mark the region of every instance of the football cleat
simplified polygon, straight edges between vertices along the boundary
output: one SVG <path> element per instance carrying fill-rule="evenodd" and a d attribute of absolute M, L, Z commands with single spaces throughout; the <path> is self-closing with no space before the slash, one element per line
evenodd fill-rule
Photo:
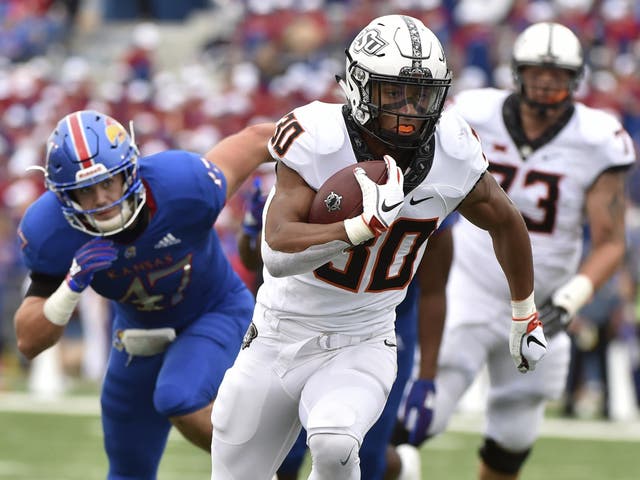
<path fill-rule="evenodd" d="M 421 480 L 421 459 L 419 450 L 415 447 L 409 444 L 401 444 L 396 447 L 396 451 L 401 461 L 401 471 L 398 480 Z"/>

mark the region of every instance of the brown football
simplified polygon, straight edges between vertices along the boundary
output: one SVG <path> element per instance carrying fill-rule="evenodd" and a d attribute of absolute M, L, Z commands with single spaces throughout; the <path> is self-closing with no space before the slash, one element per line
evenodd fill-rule
<path fill-rule="evenodd" d="M 362 192 L 353 172 L 357 166 L 363 168 L 371 180 L 378 184 L 384 184 L 388 178 L 385 161 L 373 160 L 350 165 L 340 170 L 333 175 L 320 187 L 315 196 L 310 209 L 308 223 L 328 224 L 340 221 L 359 215 L 363 211 L 362 204 Z"/>

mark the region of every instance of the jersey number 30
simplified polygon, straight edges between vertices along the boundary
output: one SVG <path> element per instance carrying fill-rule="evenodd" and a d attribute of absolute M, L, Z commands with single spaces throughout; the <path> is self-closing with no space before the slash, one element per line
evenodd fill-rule
<path fill-rule="evenodd" d="M 404 288 L 411 280 L 414 270 L 414 266 L 419 249 L 436 227 L 436 220 L 399 219 L 391 225 L 385 236 L 376 238 L 351 249 L 344 269 L 338 269 L 330 262 L 316 269 L 313 273 L 317 278 L 340 288 L 354 292 L 359 292 L 369 261 L 373 261 L 369 282 L 364 291 L 373 293 L 388 290 L 396 290 Z M 398 258 L 399 247 L 405 239 L 410 236 L 414 237 L 410 247 L 402 258 Z M 401 264 L 396 273 L 390 276 L 390 266 L 397 262 Z M 377 251 L 373 248 L 377 242 L 382 242 Z"/>

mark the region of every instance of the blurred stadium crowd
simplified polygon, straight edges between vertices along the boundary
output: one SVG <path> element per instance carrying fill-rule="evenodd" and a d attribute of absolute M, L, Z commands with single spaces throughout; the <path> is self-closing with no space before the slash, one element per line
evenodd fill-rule
<path fill-rule="evenodd" d="M 154 1 L 104 0 L 0 0 L 0 311 L 4 312 L 0 330 L 0 391 L 2 387 L 2 358 L 6 365 L 14 354 L 12 318 L 26 272 L 20 262 L 15 230 L 24 210 L 43 190 L 42 176 L 26 169 L 43 162 L 46 138 L 58 119 L 73 110 L 93 108 L 135 125 L 135 138 L 143 155 L 174 147 L 204 153 L 221 138 L 250 123 L 280 117 L 294 107 L 312 100 L 342 101 L 334 77 L 344 71 L 344 48 L 362 26 L 383 13 L 407 13 L 421 19 L 443 41 L 454 76 L 454 90 L 493 85 L 503 87 L 511 86 L 510 51 L 515 36 L 529 24 L 547 19 L 561 22 L 576 32 L 585 46 L 588 68 L 578 97 L 584 103 L 616 113 L 638 146 L 640 142 L 640 3 L 632 0 L 233 0 Z M 577 391 L 576 402 L 585 389 L 602 413 L 607 414 L 606 346 L 611 340 L 625 345 L 629 368 L 636 373 L 636 389 L 640 385 L 638 344 L 640 245 L 640 176 L 635 170 L 630 179 L 629 230 L 629 256 L 625 268 L 574 325 L 576 369 L 569 385 Z M 235 235 L 241 216 L 243 197 L 240 193 L 217 224 L 232 259 L 236 258 Z M 576 403 L 568 395 L 566 413 L 576 413 Z M 248 282 L 253 281 L 237 260 L 233 263 Z"/>

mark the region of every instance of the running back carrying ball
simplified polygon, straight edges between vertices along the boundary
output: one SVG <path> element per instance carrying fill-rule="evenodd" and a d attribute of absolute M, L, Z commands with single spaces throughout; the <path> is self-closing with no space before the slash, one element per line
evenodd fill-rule
<path fill-rule="evenodd" d="M 353 171 L 356 166 L 364 169 L 370 179 L 379 184 L 384 184 L 387 179 L 387 171 L 385 162 L 381 160 L 373 160 L 350 165 L 332 175 L 318 190 L 311 206 L 309 214 L 309 223 L 316 223 L 325 224 L 337 222 L 356 216 L 363 212 L 362 201 L 362 191 L 354 175 Z"/>

